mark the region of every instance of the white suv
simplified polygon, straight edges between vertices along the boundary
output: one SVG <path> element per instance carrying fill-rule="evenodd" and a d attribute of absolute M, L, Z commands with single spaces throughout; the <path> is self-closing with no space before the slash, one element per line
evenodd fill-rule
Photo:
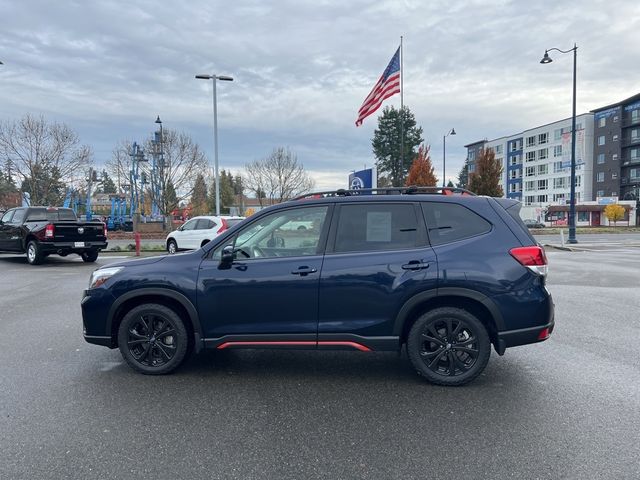
<path fill-rule="evenodd" d="M 232 216 L 199 216 L 191 219 L 186 222 L 179 228 L 168 235 L 166 239 L 166 248 L 169 254 L 173 254 L 180 250 L 198 249 L 231 227 L 242 221 L 246 217 Z"/>

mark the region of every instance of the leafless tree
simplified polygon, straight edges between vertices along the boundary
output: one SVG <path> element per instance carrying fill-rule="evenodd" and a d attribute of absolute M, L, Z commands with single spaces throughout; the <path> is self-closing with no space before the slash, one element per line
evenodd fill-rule
<path fill-rule="evenodd" d="M 122 186 L 130 184 L 131 154 L 133 142 L 126 140 L 121 140 L 114 148 L 112 152 L 112 158 L 106 162 L 106 167 L 108 172 L 113 178 L 119 193 L 124 193 L 124 188 Z"/>
<path fill-rule="evenodd" d="M 150 199 L 157 204 L 161 212 L 166 215 L 176 208 L 183 201 L 191 197 L 197 176 L 201 174 L 206 175 L 208 168 L 208 161 L 200 147 L 187 133 L 164 129 L 162 142 L 155 143 L 149 140 L 146 145 L 145 151 L 148 157 L 156 154 L 156 171 L 155 176 L 151 169 L 153 163 L 150 157 L 145 164 L 145 172 L 149 183 L 157 182 L 160 187 L 157 194 L 152 187 L 149 191 Z"/>
<path fill-rule="evenodd" d="M 66 182 L 77 177 L 78 172 L 85 172 L 92 160 L 92 153 L 90 147 L 81 144 L 78 135 L 67 124 L 46 121 L 43 116 L 36 117 L 28 114 L 18 121 L 7 121 L 0 123 L 0 164 L 4 165 L 23 188 L 30 193 L 32 204 L 53 203 L 60 198 L 60 190 Z"/>
<path fill-rule="evenodd" d="M 281 147 L 275 149 L 270 156 L 260 160 L 256 160 L 244 166 L 246 171 L 245 187 L 256 195 L 262 205 L 265 198 L 271 203 L 283 201 L 309 191 L 314 187 L 315 183 L 304 170 L 304 166 L 297 161 L 297 156 L 287 148 Z"/>

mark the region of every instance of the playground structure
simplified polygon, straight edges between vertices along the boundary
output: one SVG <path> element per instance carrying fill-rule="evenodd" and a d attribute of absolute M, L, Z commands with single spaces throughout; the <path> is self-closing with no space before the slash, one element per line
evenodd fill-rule
<path fill-rule="evenodd" d="M 149 159 L 137 141 L 133 143 L 130 153 L 129 183 L 123 186 L 124 194 L 115 194 L 110 197 L 111 203 L 111 211 L 107 221 L 108 230 L 121 230 L 132 231 L 137 222 L 149 223 L 156 222 L 164 222 L 164 218 L 157 203 L 163 193 L 161 178 L 164 165 L 163 136 L 162 124 L 159 115 L 154 123 L 159 124 L 159 130 L 155 131 L 151 144 L 151 161 L 149 166 Z M 151 211 L 145 211 L 145 193 L 150 194 L 151 200 Z"/>

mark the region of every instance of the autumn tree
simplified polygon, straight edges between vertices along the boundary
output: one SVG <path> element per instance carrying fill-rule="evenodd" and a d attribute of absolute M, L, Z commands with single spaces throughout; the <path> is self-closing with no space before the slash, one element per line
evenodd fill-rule
<path fill-rule="evenodd" d="M 191 209 L 192 215 L 203 215 L 210 211 L 208 204 L 208 191 L 205 179 L 203 174 L 198 174 L 194 183 L 193 192 L 191 196 Z"/>
<path fill-rule="evenodd" d="M 30 192 L 32 204 L 58 204 L 64 196 L 64 184 L 90 165 L 93 156 L 90 147 L 81 144 L 78 135 L 64 123 L 48 122 L 42 116 L 36 117 L 28 114 L 18 121 L 5 121 L 0 124 L 0 164 L 10 165 L 12 177 L 18 181 L 24 191 Z"/>
<path fill-rule="evenodd" d="M 422 128 L 417 126 L 414 115 L 406 106 L 401 109 L 396 109 L 392 106 L 386 106 L 378 120 L 378 127 L 375 131 L 372 141 L 373 152 L 376 159 L 376 166 L 381 177 L 387 178 L 391 186 L 400 186 L 405 184 L 405 179 L 416 154 L 416 148 L 423 142 L 422 133 Z"/>
<path fill-rule="evenodd" d="M 262 207 L 264 199 L 268 199 L 269 203 L 280 202 L 310 191 L 315 183 L 306 172 L 303 165 L 299 163 L 295 154 L 287 148 L 280 147 L 273 150 L 271 155 L 261 160 L 256 160 L 246 165 L 245 187 L 256 195 Z"/>
<path fill-rule="evenodd" d="M 502 197 L 504 193 L 502 188 L 499 184 L 503 170 L 501 162 L 495 158 L 495 152 L 491 149 L 482 149 L 475 163 L 475 171 L 469 173 L 469 180 L 468 189 L 479 195 L 485 195 L 495 197 Z"/>
<path fill-rule="evenodd" d="M 617 221 L 624 219 L 625 214 L 625 210 L 623 206 L 618 204 L 610 204 L 605 207 L 604 211 L 604 215 L 606 216 L 609 221 L 614 223 L 614 226 L 616 226 Z"/>
<path fill-rule="evenodd" d="M 422 144 L 418 149 L 418 151 L 409 171 L 406 182 L 406 186 L 436 186 L 438 182 L 434 172 L 434 168 L 431 161 L 430 154 L 430 146 Z"/>

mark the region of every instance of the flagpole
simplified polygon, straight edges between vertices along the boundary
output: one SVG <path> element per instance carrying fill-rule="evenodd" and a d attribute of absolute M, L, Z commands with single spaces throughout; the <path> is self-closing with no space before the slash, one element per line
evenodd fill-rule
<path fill-rule="evenodd" d="M 400 92 L 401 98 L 400 121 L 400 133 L 401 137 L 400 154 L 400 172 L 402 172 L 404 157 L 404 132 L 403 109 L 404 105 L 403 100 L 404 89 L 403 88 L 403 35 L 400 38 Z"/>

